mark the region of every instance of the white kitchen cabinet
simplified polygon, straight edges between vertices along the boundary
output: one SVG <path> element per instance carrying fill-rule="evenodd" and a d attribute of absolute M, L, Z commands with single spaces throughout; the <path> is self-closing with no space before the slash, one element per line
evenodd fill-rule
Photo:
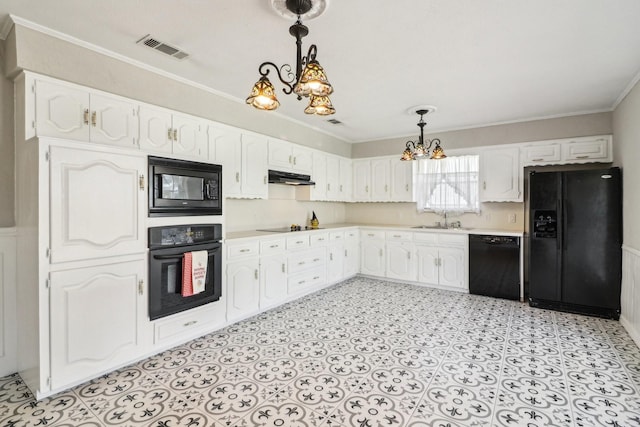
<path fill-rule="evenodd" d="M 394 279 L 409 281 L 416 281 L 415 254 L 415 245 L 411 242 L 387 242 L 386 247 L 387 256 L 386 259 L 386 277 Z"/>
<path fill-rule="evenodd" d="M 348 278 L 354 276 L 360 272 L 360 246 L 359 231 L 356 229 L 350 229 L 345 231 L 344 252 L 344 278 Z"/>
<path fill-rule="evenodd" d="M 341 181 L 340 168 L 340 159 L 335 156 L 327 155 L 326 172 L 326 181 L 327 185 L 326 190 L 326 200 L 331 201 L 337 201 L 341 200 L 340 185 Z"/>
<path fill-rule="evenodd" d="M 285 141 L 274 139 L 269 139 L 268 144 L 268 164 L 270 169 L 293 172 L 310 175 L 313 167 L 313 153 L 310 149 Z"/>
<path fill-rule="evenodd" d="M 568 163 L 606 162 L 612 162 L 611 136 L 597 136 L 599 137 L 578 138 L 572 139 L 562 144 L 562 158 Z"/>
<path fill-rule="evenodd" d="M 360 236 L 360 243 L 361 247 L 360 252 L 360 271 L 362 274 L 381 277 L 385 277 L 386 267 L 386 258 L 384 232 L 376 230 L 362 230 Z"/>
<path fill-rule="evenodd" d="M 467 274 L 468 269 L 467 262 L 467 235 L 457 234 L 427 233 L 414 233 L 414 240 L 416 249 L 417 265 L 417 281 L 423 284 L 461 291 L 468 291 Z"/>
<path fill-rule="evenodd" d="M 388 159 L 376 159 L 371 161 L 371 201 L 389 201 L 391 197 L 391 182 L 390 163 Z"/>
<path fill-rule="evenodd" d="M 371 185 L 371 165 L 369 160 L 363 159 L 365 160 L 353 160 L 352 164 L 353 168 L 353 197 L 354 201 L 371 201 L 371 195 L 370 189 Z"/>
<path fill-rule="evenodd" d="M 33 131 L 26 134 L 41 137 L 52 137 L 120 146 L 133 148 L 137 142 L 138 130 L 137 104 L 124 98 L 119 97 L 61 82 L 55 82 L 44 79 L 29 79 L 32 90 L 35 96 L 35 109 L 27 103 L 27 120 L 32 123 Z M 34 99 L 28 95 L 27 100 Z"/>
<path fill-rule="evenodd" d="M 306 200 L 323 201 L 327 199 L 327 188 L 328 184 L 327 177 L 327 154 L 317 152 L 313 154 L 312 180 L 315 182 L 315 186 L 310 186 L 298 187 L 297 192 L 300 199 Z"/>
<path fill-rule="evenodd" d="M 318 289 L 326 284 L 326 269 L 327 259 L 325 247 L 318 247 L 293 253 L 290 251 L 288 257 L 288 263 L 287 270 L 289 275 L 287 281 L 288 295 L 291 296 L 309 292 Z"/>
<path fill-rule="evenodd" d="M 597 136 L 579 137 L 535 142 L 526 144 L 521 147 L 522 165 L 524 166 L 591 163 L 599 162 L 604 163 L 612 162 L 613 158 L 612 147 L 612 135 L 599 135 Z"/>
<path fill-rule="evenodd" d="M 156 154 L 175 155 L 204 159 L 208 158 L 207 147 L 206 121 L 196 117 L 177 113 L 163 108 L 142 104 L 139 111 L 140 129 L 140 138 L 139 145 L 142 150 Z"/>
<path fill-rule="evenodd" d="M 397 202 L 409 202 L 413 201 L 413 166 L 414 162 L 406 161 L 399 161 L 396 159 L 390 160 L 391 178 L 390 200 Z"/>
<path fill-rule="evenodd" d="M 236 321 L 258 312 L 260 300 L 259 261 L 257 257 L 254 257 L 246 259 L 228 263 L 226 268 L 227 322 Z"/>
<path fill-rule="evenodd" d="M 287 256 L 283 253 L 278 255 L 262 256 L 260 259 L 260 270 L 259 274 L 260 280 L 260 310 L 262 310 L 278 305 L 284 301 L 287 297 Z"/>
<path fill-rule="evenodd" d="M 519 147 L 508 147 L 506 148 L 493 148 L 482 150 L 480 157 L 480 201 L 485 202 L 523 202 L 522 181 L 522 169 L 519 159 Z"/>
<path fill-rule="evenodd" d="M 209 152 L 211 156 L 209 160 L 222 163 L 223 169 L 223 195 L 228 198 L 241 198 L 266 199 L 268 195 L 268 184 L 267 147 L 266 138 L 252 134 L 244 134 L 234 128 L 219 126 L 209 126 L 208 131 Z"/>
<path fill-rule="evenodd" d="M 49 253 L 50 261 L 54 263 L 139 253 L 146 251 L 146 230 L 141 226 L 144 224 L 147 188 L 144 176 L 147 166 L 145 157 L 141 155 L 132 155 L 94 150 L 90 147 L 79 146 L 71 148 L 51 145 L 48 152 L 50 167 L 50 242 Z"/>
<path fill-rule="evenodd" d="M 50 276 L 50 296 L 51 388 L 56 389 L 90 377 L 133 360 L 141 354 L 145 343 L 141 341 L 142 333 L 141 328 L 147 316 L 147 297 L 145 289 L 146 264 L 143 260 L 54 272 Z"/>
<path fill-rule="evenodd" d="M 350 159 L 342 158 L 342 156 L 339 160 L 340 166 L 340 183 L 339 190 L 340 194 L 339 199 L 341 201 L 352 201 L 353 195 L 353 177 L 352 162 Z"/>
<path fill-rule="evenodd" d="M 327 282 L 331 284 L 341 281 L 344 277 L 344 269 L 345 261 L 344 250 L 344 245 L 341 241 L 340 243 L 333 243 L 328 246 L 327 251 Z"/>

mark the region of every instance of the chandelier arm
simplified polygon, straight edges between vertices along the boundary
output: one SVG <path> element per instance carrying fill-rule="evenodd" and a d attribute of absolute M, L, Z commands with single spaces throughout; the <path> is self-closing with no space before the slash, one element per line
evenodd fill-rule
<path fill-rule="evenodd" d="M 312 44 L 309 48 L 307 55 L 304 59 L 304 62 L 307 63 L 312 61 L 315 60 L 317 52 L 317 48 L 315 44 Z"/>
<path fill-rule="evenodd" d="M 268 61 L 262 63 L 259 67 L 259 72 L 262 77 L 267 77 L 270 71 L 268 67 L 273 67 L 279 79 L 285 86 L 282 90 L 286 94 L 292 94 L 294 86 L 292 85 L 296 82 L 296 77 L 293 73 L 290 64 L 285 64 L 278 68 L 278 66 L 272 62 Z M 284 75 L 290 79 L 286 80 L 283 76 Z"/>

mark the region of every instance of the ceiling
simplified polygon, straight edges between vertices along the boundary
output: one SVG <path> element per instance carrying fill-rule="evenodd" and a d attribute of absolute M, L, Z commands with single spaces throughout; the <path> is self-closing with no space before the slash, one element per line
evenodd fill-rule
<path fill-rule="evenodd" d="M 398 0 L 326 0 L 329 6 L 320 17 L 303 21 L 309 28 L 309 35 L 303 41 L 303 55 L 313 42 L 318 46 L 318 57 L 335 89 L 331 98 L 338 113 L 328 117 L 308 116 L 303 113 L 306 103 L 291 96 L 279 95 L 281 106 L 276 112 L 263 112 L 285 116 L 349 142 L 360 142 L 418 134 L 417 116 L 411 107 L 428 104 L 438 108 L 426 116 L 426 133 L 543 118 L 612 110 L 635 81 L 640 71 L 640 0 Z M 267 59 L 278 64 L 295 63 L 295 41 L 287 31 L 292 22 L 274 11 L 269 0 L 55 0 L 1 0 L 0 19 L 5 20 L 9 14 L 100 47 L 160 70 L 202 85 L 243 103 L 258 76 L 258 65 Z M 190 54 L 181 62 L 135 43 L 147 33 Z M 343 123 L 334 126 L 326 121 L 332 117 Z M 276 77 L 271 79 L 279 92 L 282 86 Z"/>

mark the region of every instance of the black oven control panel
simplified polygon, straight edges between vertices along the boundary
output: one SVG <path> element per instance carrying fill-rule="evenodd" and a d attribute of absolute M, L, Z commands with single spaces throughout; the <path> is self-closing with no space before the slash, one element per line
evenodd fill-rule
<path fill-rule="evenodd" d="M 200 224 L 198 225 L 182 225 L 155 227 L 150 227 L 149 231 L 148 248 L 153 249 L 190 245 L 204 243 L 216 242 L 222 240 L 222 228 L 221 224 Z"/>

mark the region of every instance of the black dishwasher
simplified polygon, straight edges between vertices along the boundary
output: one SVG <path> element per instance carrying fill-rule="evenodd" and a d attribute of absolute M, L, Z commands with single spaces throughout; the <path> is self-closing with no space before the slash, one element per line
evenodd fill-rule
<path fill-rule="evenodd" d="M 469 234 L 469 293 L 474 294 L 520 301 L 520 237 L 511 236 L 479 235 Z"/>

